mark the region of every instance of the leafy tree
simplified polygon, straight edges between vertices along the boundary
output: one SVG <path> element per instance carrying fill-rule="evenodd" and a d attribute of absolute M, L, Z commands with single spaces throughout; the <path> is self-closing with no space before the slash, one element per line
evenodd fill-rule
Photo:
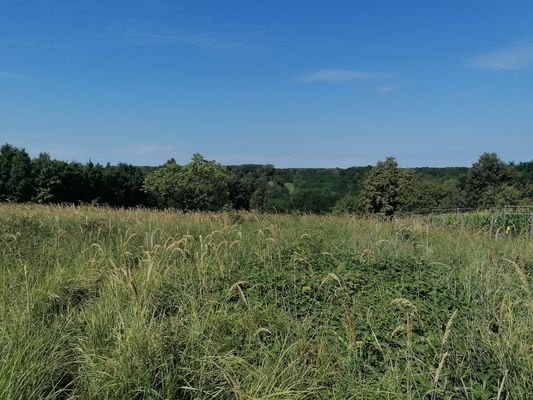
<path fill-rule="evenodd" d="M 259 210 L 265 210 L 268 206 L 269 199 L 273 196 L 279 196 L 272 193 L 272 185 L 276 184 L 273 179 L 275 171 L 274 167 L 270 164 L 266 165 L 244 164 L 245 165 L 229 166 L 227 169 L 229 173 L 230 187 L 230 197 L 233 207 L 237 209 L 248 209 L 253 208 Z"/>
<path fill-rule="evenodd" d="M 51 159 L 47 153 L 41 153 L 37 158 L 32 161 L 35 185 L 35 193 L 32 201 L 43 203 L 72 203 L 76 204 L 84 202 L 91 202 L 98 199 L 102 190 L 101 173 L 101 167 L 93 165 L 92 163 L 85 165 L 75 162 L 68 163 L 63 161 Z"/>
<path fill-rule="evenodd" d="M 289 190 L 283 185 L 277 184 L 272 181 L 264 181 L 262 178 L 258 183 L 258 187 L 252 194 L 250 201 L 250 207 L 255 210 L 260 211 L 287 212 L 289 209 Z"/>
<path fill-rule="evenodd" d="M 144 187 L 147 192 L 153 195 L 161 206 L 173 207 L 188 211 L 193 210 L 205 210 L 212 211 L 219 210 L 229 202 L 229 177 L 226 169 L 214 161 L 206 160 L 201 154 L 194 154 L 190 163 L 183 167 L 177 165 L 175 161 L 171 160 L 158 170 L 145 179 Z"/>
<path fill-rule="evenodd" d="M 440 184 L 439 192 L 439 208 L 443 208 L 445 209 L 462 207 L 464 202 L 464 192 L 461 190 L 459 181 L 455 179 L 448 179 Z"/>
<path fill-rule="evenodd" d="M 113 206 L 132 207 L 142 205 L 148 205 L 149 201 L 143 189 L 145 175 L 141 168 L 128 164 L 120 163 L 116 166 L 112 166 L 108 164 L 104 169 L 103 174 L 103 186 L 105 189 L 102 198 L 102 202 Z"/>
<path fill-rule="evenodd" d="M 182 205 L 181 200 L 184 194 L 180 192 L 180 177 L 183 167 L 179 166 L 174 159 L 169 159 L 162 167 L 146 177 L 144 183 L 144 191 L 153 196 L 156 201 L 158 206 L 163 207 L 181 208 Z"/>
<path fill-rule="evenodd" d="M 61 177 L 62 170 L 64 167 L 65 163 L 51 159 L 49 153 L 41 153 L 38 157 L 32 160 L 35 186 L 35 192 L 32 200 L 39 203 L 61 202 L 63 200 L 60 197 L 63 184 Z"/>
<path fill-rule="evenodd" d="M 90 161 L 82 167 L 82 172 L 83 176 L 82 179 L 83 185 L 79 187 L 81 194 L 80 201 L 87 203 L 102 203 L 102 199 L 106 191 L 104 185 L 104 169 L 102 165 L 93 163 Z"/>
<path fill-rule="evenodd" d="M 521 192 L 521 196 L 522 198 L 521 203 L 525 205 L 533 204 L 533 160 L 528 162 L 522 162 L 515 166 L 515 170 L 517 175 L 517 186 Z"/>
<path fill-rule="evenodd" d="M 532 182 L 533 182 L 533 161 L 528 161 L 530 162 L 522 162 L 515 166 L 514 167 L 517 172 L 518 176 L 518 181 L 522 184 L 526 184 L 526 185 Z"/>
<path fill-rule="evenodd" d="M 296 189 L 290 196 L 290 202 L 289 204 L 290 210 L 297 210 L 316 213 L 319 213 L 331 211 L 339 197 L 337 194 L 326 189 L 320 188 L 316 188 L 312 189 Z"/>
<path fill-rule="evenodd" d="M 365 210 L 372 213 L 383 213 L 386 215 L 392 215 L 406 204 L 414 181 L 414 171 L 407 169 L 400 169 L 394 157 L 389 157 L 383 161 L 379 161 L 370 171 L 365 180 L 362 193 L 362 205 Z"/>
<path fill-rule="evenodd" d="M 446 209 L 460 207 L 462 206 L 462 194 L 455 180 L 439 181 L 425 181 L 417 179 L 413 183 L 404 204 L 402 208 L 409 211 L 429 211 L 435 209 Z"/>
<path fill-rule="evenodd" d="M 522 197 L 521 204 L 525 205 L 529 205 L 533 206 L 533 181 L 532 183 L 528 183 L 522 190 Z"/>
<path fill-rule="evenodd" d="M 58 196 L 61 202 L 72 203 L 76 204 L 87 201 L 86 194 L 86 189 L 87 184 L 86 179 L 86 175 L 84 170 L 84 166 L 80 163 L 76 162 L 67 163 L 61 162 L 60 166 L 61 170 L 61 175 L 60 175 L 62 183 L 60 195 Z"/>
<path fill-rule="evenodd" d="M 31 160 L 24 149 L 19 149 L 6 143 L 0 149 L 0 200 L 5 201 L 9 201 L 22 202 L 31 200 L 33 188 L 32 169 Z"/>
<path fill-rule="evenodd" d="M 483 153 L 477 162 L 473 164 L 467 175 L 466 188 L 469 204 L 473 206 L 490 206 L 495 205 L 496 199 L 494 189 L 504 184 L 509 182 L 511 177 L 511 173 L 510 169 L 506 163 L 499 159 L 496 153 Z"/>
<path fill-rule="evenodd" d="M 229 196 L 231 203 L 232 208 L 239 210 L 246 210 L 250 208 L 250 203 L 251 197 L 254 191 L 254 181 L 248 177 L 239 178 L 236 174 L 231 171 L 228 174 Z"/>
<path fill-rule="evenodd" d="M 521 194 L 519 190 L 513 185 L 504 184 L 499 186 L 486 188 L 478 202 L 478 205 L 485 207 L 497 206 L 514 205 L 520 202 L 521 198 Z"/>
<path fill-rule="evenodd" d="M 362 210 L 361 196 L 347 194 L 341 198 L 336 202 L 332 212 L 338 214 L 348 213 L 352 214 L 361 212 Z"/>
<path fill-rule="evenodd" d="M 269 200 L 270 194 L 266 186 L 262 186 L 255 190 L 252 194 L 250 200 L 250 208 L 254 210 L 260 211 L 264 211 L 268 209 L 269 204 Z"/>

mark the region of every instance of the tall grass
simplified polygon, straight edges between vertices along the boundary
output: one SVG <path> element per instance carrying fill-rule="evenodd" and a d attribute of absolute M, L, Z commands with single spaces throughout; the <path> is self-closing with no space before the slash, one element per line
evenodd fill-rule
<path fill-rule="evenodd" d="M 0 399 L 325 399 L 529 399 L 533 390 L 533 317 L 530 285 L 533 266 L 533 242 L 524 235 L 492 236 L 451 226 L 443 228 L 426 225 L 422 220 L 401 219 L 395 222 L 339 216 L 284 216 L 249 213 L 185 214 L 144 210 L 115 210 L 104 208 L 0 205 Z"/>

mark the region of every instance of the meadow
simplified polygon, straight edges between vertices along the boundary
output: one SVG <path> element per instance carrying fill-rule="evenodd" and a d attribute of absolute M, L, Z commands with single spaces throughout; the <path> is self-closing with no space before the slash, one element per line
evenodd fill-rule
<path fill-rule="evenodd" d="M 0 399 L 495 399 L 532 399 L 533 390 L 533 305 L 530 288 L 533 271 L 533 241 L 525 231 L 491 235 L 475 226 L 454 223 L 428 224 L 425 219 L 405 217 L 392 221 L 344 215 L 274 215 L 249 212 L 183 213 L 137 209 L 126 210 L 97 207 L 69 207 L 4 204 L 0 208 Z"/>

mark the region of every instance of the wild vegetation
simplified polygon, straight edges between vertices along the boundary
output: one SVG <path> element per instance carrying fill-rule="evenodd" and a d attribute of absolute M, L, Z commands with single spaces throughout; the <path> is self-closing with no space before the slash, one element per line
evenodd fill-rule
<path fill-rule="evenodd" d="M 196 153 L 187 165 L 179 165 L 172 159 L 160 167 L 140 167 L 124 164 L 104 166 L 90 162 L 86 164 L 54 160 L 44 153 L 33 159 L 22 149 L 5 144 L 0 149 L 0 201 L 19 202 L 34 202 L 46 204 L 97 204 L 118 207 L 135 207 L 174 208 L 186 211 L 251 210 L 272 212 L 353 213 L 381 213 L 389 215 L 405 212 L 423 212 L 434 209 L 465 208 L 482 208 L 512 204 L 533 205 L 533 162 L 514 164 L 505 163 L 492 153 L 485 153 L 469 168 L 400 168 L 393 157 L 379 162 L 375 166 L 323 169 L 277 169 L 270 165 L 223 166 Z"/>
<path fill-rule="evenodd" d="M 533 392 L 533 319 L 531 291 L 533 268 L 533 242 L 524 230 L 495 234 L 471 224 L 448 223 L 425 217 L 386 219 L 341 215 L 273 215 L 245 212 L 194 213 L 90 207 L 2 204 L 0 208 L 0 399 L 499 399 L 530 399 Z"/>

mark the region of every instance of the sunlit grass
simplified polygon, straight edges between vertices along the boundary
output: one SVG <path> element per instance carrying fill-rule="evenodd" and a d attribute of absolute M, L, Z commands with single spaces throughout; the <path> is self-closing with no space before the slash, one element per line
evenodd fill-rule
<path fill-rule="evenodd" d="M 0 204 L 0 399 L 305 399 L 452 399 L 528 399 L 533 391 L 533 314 L 530 288 L 533 265 L 533 242 L 525 235 L 499 235 L 496 239 L 477 229 L 431 225 L 416 217 L 389 222 L 345 216 L 284 216 L 249 213 L 178 213 L 171 211 L 127 210 L 87 207 L 64 207 Z"/>

